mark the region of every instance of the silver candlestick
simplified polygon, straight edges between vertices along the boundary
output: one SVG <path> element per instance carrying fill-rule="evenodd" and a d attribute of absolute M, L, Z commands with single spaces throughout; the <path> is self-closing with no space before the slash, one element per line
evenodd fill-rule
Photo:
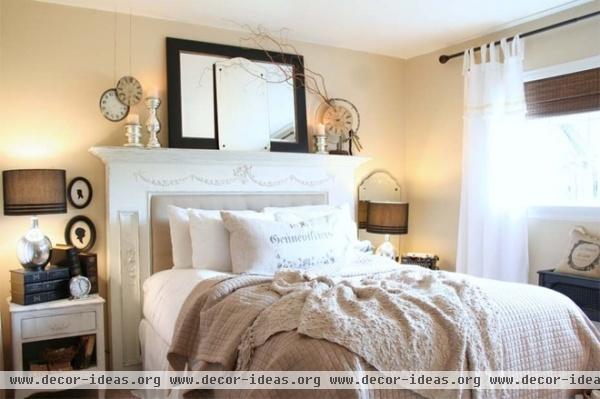
<path fill-rule="evenodd" d="M 141 125 L 137 123 L 129 123 L 125 125 L 126 131 L 127 143 L 123 146 L 132 147 L 143 147 L 143 145 L 140 141 L 142 134 Z"/>
<path fill-rule="evenodd" d="M 157 110 L 161 103 L 160 99 L 155 97 L 146 97 L 145 102 L 146 106 L 149 112 L 149 116 L 146 122 L 146 128 L 150 134 L 148 142 L 146 146 L 148 148 L 160 148 L 161 146 L 157 136 L 159 132 L 161 127 L 160 122 L 157 117 Z"/>
<path fill-rule="evenodd" d="M 318 135 L 313 136 L 315 151 L 315 153 L 320 154 L 328 154 L 327 147 L 327 136 L 318 134 Z"/>

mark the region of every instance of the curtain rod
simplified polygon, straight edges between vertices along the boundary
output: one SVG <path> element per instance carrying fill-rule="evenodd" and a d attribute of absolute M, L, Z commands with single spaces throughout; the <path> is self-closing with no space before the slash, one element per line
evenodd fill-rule
<path fill-rule="evenodd" d="M 590 18 L 600 15 L 600 11 L 596 11 L 591 13 L 560 22 L 544 27 L 527 32 L 520 35 L 521 38 L 523 38 L 541 33 L 571 24 Z M 439 63 L 444 64 L 451 59 L 459 57 L 464 55 L 464 51 L 448 55 L 441 55 L 439 58 Z M 494 44 L 499 45 L 501 41 L 497 40 Z M 476 51 L 480 51 L 480 47 L 478 47 L 473 50 Z M 509 42 L 513 40 L 511 37 L 506 40 Z"/>

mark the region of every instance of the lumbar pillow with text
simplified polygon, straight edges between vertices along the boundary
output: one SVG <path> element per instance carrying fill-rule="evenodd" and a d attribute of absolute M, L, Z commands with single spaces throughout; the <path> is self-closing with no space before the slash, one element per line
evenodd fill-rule
<path fill-rule="evenodd" d="M 266 207 L 262 212 L 274 215 L 276 220 L 284 222 L 297 223 L 327 216 L 335 216 L 341 224 L 340 228 L 344 229 L 345 233 L 350 245 L 354 246 L 358 243 L 357 234 L 358 231 L 357 226 L 352 217 L 349 204 L 344 204 L 340 206 L 324 205 L 315 205 L 284 207 Z"/>
<path fill-rule="evenodd" d="M 232 266 L 230 252 L 230 235 L 226 228 L 221 217 L 221 211 L 217 210 L 209 210 L 189 209 L 189 233 L 191 238 L 192 256 L 192 264 L 194 269 L 206 269 L 225 272 L 232 272 Z M 273 216 L 266 214 L 253 211 L 244 210 L 242 211 L 230 211 L 230 213 L 239 216 L 255 219 L 274 220 Z"/>
<path fill-rule="evenodd" d="M 335 216 L 328 216 L 298 223 L 292 223 L 253 219 L 222 211 L 222 216 L 225 226 L 230 233 L 230 248 L 233 273 L 246 273 L 266 275 L 273 275 L 278 269 L 287 268 L 292 268 L 331 274 L 336 273 L 344 264 L 346 257 L 347 242 L 344 230 L 340 228 L 340 224 Z"/>
<path fill-rule="evenodd" d="M 566 257 L 558 266 L 555 271 L 572 274 L 576 274 L 594 278 L 600 278 L 600 237 L 595 236 L 588 234 L 584 228 L 580 226 L 576 226 L 570 233 L 571 241 L 569 247 L 569 251 Z"/>
<path fill-rule="evenodd" d="M 169 222 L 172 250 L 173 268 L 179 269 L 192 268 L 192 250 L 189 226 L 189 218 L 187 209 L 169 205 L 167 211 Z"/>

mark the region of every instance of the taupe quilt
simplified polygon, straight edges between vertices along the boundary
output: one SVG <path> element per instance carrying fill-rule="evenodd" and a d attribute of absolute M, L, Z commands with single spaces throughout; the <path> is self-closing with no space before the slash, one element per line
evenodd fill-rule
<path fill-rule="evenodd" d="M 299 271 L 281 271 L 272 278 L 245 275 L 204 280 L 194 290 L 181 310 L 168 356 L 173 369 L 210 370 L 366 370 L 598 370 L 600 366 L 600 337 L 589 321 L 568 298 L 544 288 L 471 278 L 456 273 L 432 272 L 424 268 L 404 266 L 393 272 L 343 279 L 309 275 Z M 208 397 L 280 398 L 304 397 L 345 398 L 410 398 L 419 397 L 438 398 L 479 397 L 568 397 L 566 392 L 554 391 L 440 391 L 426 390 L 420 391 L 362 390 L 330 391 L 275 390 L 271 391 L 231 391 L 221 390 L 196 392 Z"/>

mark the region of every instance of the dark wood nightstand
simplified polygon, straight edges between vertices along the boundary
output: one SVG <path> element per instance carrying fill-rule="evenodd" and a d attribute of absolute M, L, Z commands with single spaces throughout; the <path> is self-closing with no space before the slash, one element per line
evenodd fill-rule
<path fill-rule="evenodd" d="M 539 277 L 539 285 L 559 292 L 567 296 L 577 304 L 592 321 L 600 321 L 600 280 L 592 278 L 585 277 L 556 272 L 552 270 L 538 271 Z"/>

